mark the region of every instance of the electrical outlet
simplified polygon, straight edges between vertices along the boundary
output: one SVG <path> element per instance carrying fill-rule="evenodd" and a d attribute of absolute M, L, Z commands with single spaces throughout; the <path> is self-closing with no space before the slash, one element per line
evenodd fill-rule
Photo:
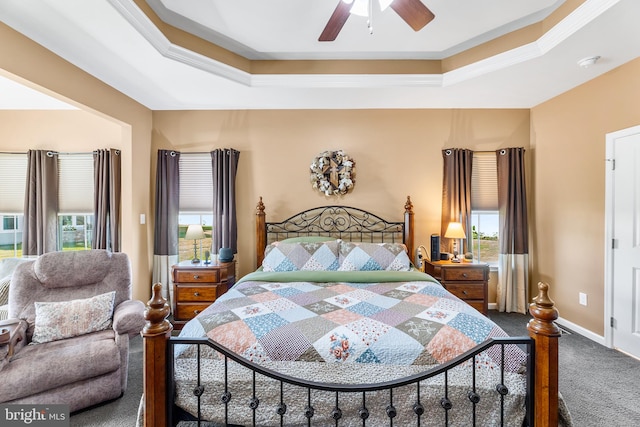
<path fill-rule="evenodd" d="M 580 292 L 579 295 L 579 303 L 584 306 L 587 306 L 587 294 Z"/>

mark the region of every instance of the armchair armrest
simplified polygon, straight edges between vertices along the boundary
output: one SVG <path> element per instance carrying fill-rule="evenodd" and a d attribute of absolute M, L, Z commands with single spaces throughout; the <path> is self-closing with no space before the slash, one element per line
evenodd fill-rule
<path fill-rule="evenodd" d="M 127 334 L 131 337 L 140 333 L 145 324 L 144 314 L 145 306 L 141 301 L 135 300 L 127 300 L 118 305 L 114 310 L 113 323 L 113 328 L 118 335 Z"/>
<path fill-rule="evenodd" d="M 11 360 L 12 356 L 26 344 L 26 333 L 28 326 L 27 322 L 23 319 L 12 319 L 0 320 L 0 332 L 5 330 L 8 332 L 5 340 L 0 343 L 0 370 L 2 370 L 7 363 Z"/>

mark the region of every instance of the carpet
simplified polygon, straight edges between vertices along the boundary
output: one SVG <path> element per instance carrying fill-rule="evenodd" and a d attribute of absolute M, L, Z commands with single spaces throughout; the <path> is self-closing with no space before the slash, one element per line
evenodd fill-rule
<path fill-rule="evenodd" d="M 640 379 L 640 361 L 614 350 L 605 347 L 571 331 L 565 331 L 559 341 L 559 389 L 569 409 L 575 426 L 579 427 L 602 426 L 631 426 L 640 425 L 640 405 L 636 404 Z M 136 425 L 138 409 L 142 392 L 142 337 L 134 337 L 131 342 L 129 368 L 128 389 L 122 398 L 71 415 L 70 426 L 79 426 L 132 427 Z M 527 335 L 526 325 L 531 317 L 515 313 L 501 313 L 491 310 L 488 315 L 510 335 L 515 336 Z"/>

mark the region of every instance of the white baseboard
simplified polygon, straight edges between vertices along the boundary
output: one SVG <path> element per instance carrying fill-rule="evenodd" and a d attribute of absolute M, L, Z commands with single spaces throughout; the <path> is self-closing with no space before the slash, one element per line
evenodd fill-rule
<path fill-rule="evenodd" d="M 606 346 L 605 340 L 604 336 L 601 336 L 594 333 L 593 332 L 582 327 L 561 317 L 560 317 L 555 321 L 561 327 L 567 328 L 572 332 L 576 333 L 604 346 Z"/>
<path fill-rule="evenodd" d="M 570 330 L 570 332 L 578 334 L 587 338 L 601 345 L 606 346 L 605 337 L 596 334 L 591 331 L 584 328 L 576 324 L 560 317 L 555 321 L 559 326 Z M 497 303 L 488 303 L 488 310 L 497 310 Z"/>

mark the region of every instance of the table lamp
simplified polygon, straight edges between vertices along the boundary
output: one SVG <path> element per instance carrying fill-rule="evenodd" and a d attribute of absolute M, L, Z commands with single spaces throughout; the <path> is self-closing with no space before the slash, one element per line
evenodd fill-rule
<path fill-rule="evenodd" d="M 204 231 L 202 225 L 189 225 L 185 235 L 185 239 L 194 239 L 194 257 L 191 262 L 194 264 L 201 263 L 197 256 L 197 240 L 200 240 L 206 237 L 205 236 Z"/>
<path fill-rule="evenodd" d="M 458 239 L 467 239 L 461 223 L 459 222 L 450 222 L 445 233 L 444 237 L 447 238 L 453 239 L 453 255 L 452 262 L 460 262 L 460 259 L 458 257 L 457 243 Z"/>

